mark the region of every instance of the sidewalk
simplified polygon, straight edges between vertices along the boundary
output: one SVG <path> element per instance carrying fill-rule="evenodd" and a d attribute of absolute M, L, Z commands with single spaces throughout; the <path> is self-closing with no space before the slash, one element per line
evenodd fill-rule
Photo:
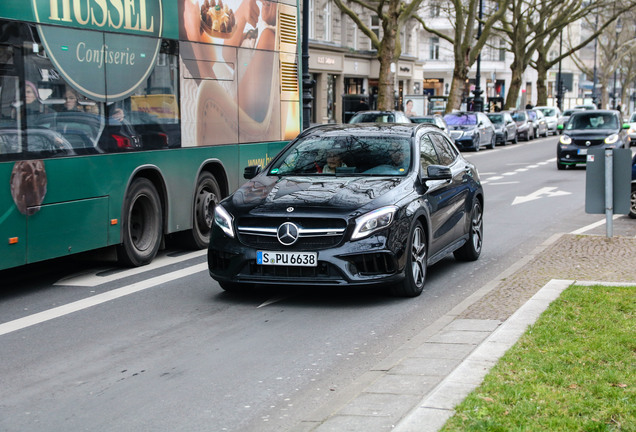
<path fill-rule="evenodd" d="M 454 407 L 479 385 L 490 369 L 561 292 L 575 281 L 580 284 L 601 282 L 607 285 L 636 285 L 636 222 L 625 218 L 620 235 L 609 239 L 602 235 L 555 235 L 523 259 L 476 292 L 364 375 L 330 402 L 310 415 L 291 431 L 298 432 L 395 431 L 402 432 L 437 432 L 453 414 Z"/>

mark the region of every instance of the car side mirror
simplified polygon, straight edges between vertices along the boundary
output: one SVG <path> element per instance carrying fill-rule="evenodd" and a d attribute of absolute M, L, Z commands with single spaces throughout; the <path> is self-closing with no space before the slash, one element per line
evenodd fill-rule
<path fill-rule="evenodd" d="M 558 126 L 557 124 L 557 128 L 558 130 L 562 130 L 564 129 L 564 125 L 563 124 L 559 124 Z"/>
<path fill-rule="evenodd" d="M 248 180 L 249 180 L 257 176 L 261 171 L 261 166 L 259 165 L 255 165 L 253 166 L 249 166 L 244 169 L 244 172 L 243 177 Z"/>
<path fill-rule="evenodd" d="M 424 181 L 431 180 L 452 180 L 452 173 L 450 167 L 446 166 L 438 165 L 428 165 L 426 176 L 424 176 Z"/>

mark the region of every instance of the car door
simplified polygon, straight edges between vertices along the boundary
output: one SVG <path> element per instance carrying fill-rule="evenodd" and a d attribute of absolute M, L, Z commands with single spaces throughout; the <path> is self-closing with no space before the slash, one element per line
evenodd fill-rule
<path fill-rule="evenodd" d="M 449 224 L 453 226 L 452 231 L 452 235 L 453 241 L 465 234 L 465 230 L 472 206 L 471 197 L 471 188 L 474 181 L 471 177 L 472 173 L 471 167 L 464 159 L 459 157 L 459 152 L 453 144 L 442 134 L 433 133 L 432 136 L 434 146 L 440 160 L 440 164 L 451 168 L 452 178 L 450 185 L 452 192 L 449 198 L 451 202 L 449 205 L 450 215 Z"/>
<path fill-rule="evenodd" d="M 453 180 L 430 180 L 426 182 L 427 189 L 422 197 L 424 204 L 429 208 L 430 222 L 429 258 L 442 250 L 456 238 L 457 226 L 458 201 L 455 196 L 456 194 L 458 173 L 453 172 Z M 437 134 L 427 133 L 420 138 L 420 164 L 424 173 L 429 165 L 443 165 L 436 149 Z M 451 166 L 452 171 L 457 169 Z"/>

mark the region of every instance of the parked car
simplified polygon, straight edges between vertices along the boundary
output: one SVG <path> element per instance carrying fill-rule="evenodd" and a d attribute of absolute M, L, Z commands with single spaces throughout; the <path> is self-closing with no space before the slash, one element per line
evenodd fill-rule
<path fill-rule="evenodd" d="M 449 128 L 451 137 L 454 139 L 456 145 L 461 149 L 468 149 L 478 151 L 482 145 L 492 149 L 495 148 L 496 141 L 495 130 L 493 124 L 484 113 L 478 112 L 454 112 L 445 115 L 444 118 Z"/>
<path fill-rule="evenodd" d="M 535 134 L 535 138 L 540 136 L 547 137 L 548 133 L 547 123 L 543 114 L 540 110 L 530 109 L 527 112 L 529 119 L 533 122 L 533 126 Z"/>
<path fill-rule="evenodd" d="M 633 112 L 631 116 L 628 121 L 630 126 L 628 130 L 628 135 L 630 139 L 630 146 L 632 146 L 636 145 L 636 112 Z"/>
<path fill-rule="evenodd" d="M 586 110 L 596 110 L 597 108 L 598 107 L 594 104 L 583 104 L 581 105 L 577 105 L 573 108 L 575 109 Z"/>
<path fill-rule="evenodd" d="M 338 286 L 380 286 L 389 288 L 394 295 L 412 297 L 422 293 L 428 267 L 452 252 L 458 260 L 477 260 L 482 250 L 484 196 L 477 169 L 463 157 L 445 134 L 430 125 L 356 124 L 352 125 L 322 125 L 307 129 L 291 142 L 263 169 L 259 166 L 246 167 L 244 176 L 249 181 L 215 207 L 208 257 L 209 274 L 226 290 L 244 289 L 255 285 Z M 337 154 L 340 164 L 329 174 L 319 168 L 332 162 Z"/>
<path fill-rule="evenodd" d="M 503 111 L 505 112 L 491 113 L 486 114 L 493 124 L 496 135 L 496 143 L 506 146 L 509 140 L 513 143 L 518 143 L 517 126 L 510 113 Z"/>
<path fill-rule="evenodd" d="M 561 116 L 561 110 L 557 107 L 541 106 L 537 106 L 539 107 L 535 107 L 535 110 L 540 110 L 545 117 L 548 133 L 552 133 L 557 136 L 558 131 L 557 127 L 559 123 L 559 120 Z"/>
<path fill-rule="evenodd" d="M 627 132 L 628 124 L 623 125 L 618 111 L 608 110 L 586 110 L 573 113 L 565 127 L 557 145 L 557 168 L 561 170 L 567 167 L 586 163 L 588 150 L 592 148 L 629 148 Z"/>
<path fill-rule="evenodd" d="M 563 129 L 558 127 L 560 126 L 558 125 L 565 125 L 569 119 L 573 112 L 581 111 L 581 109 L 567 109 L 569 110 L 565 110 L 559 119 L 559 124 L 558 122 L 557 129 L 559 134 L 562 133 Z"/>
<path fill-rule="evenodd" d="M 518 136 L 523 138 L 526 141 L 536 138 L 534 124 L 529 117 L 525 110 L 520 110 L 518 111 L 512 111 L 511 116 L 516 123 Z"/>
<path fill-rule="evenodd" d="M 411 123 L 411 120 L 401 111 L 360 111 L 353 116 L 348 123 Z"/>
<path fill-rule="evenodd" d="M 632 160 L 631 192 L 630 199 L 630 208 L 629 217 L 636 218 L 636 153 Z"/>
<path fill-rule="evenodd" d="M 442 116 L 438 114 L 433 114 L 435 115 L 419 116 L 410 117 L 411 122 L 416 123 L 422 123 L 433 124 L 437 126 L 445 132 L 448 133 L 450 132 L 447 124 Z"/>

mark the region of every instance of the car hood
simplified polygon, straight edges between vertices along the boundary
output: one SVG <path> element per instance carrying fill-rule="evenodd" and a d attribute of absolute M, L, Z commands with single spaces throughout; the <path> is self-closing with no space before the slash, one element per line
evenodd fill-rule
<path fill-rule="evenodd" d="M 348 176 L 344 177 L 296 176 L 279 177 L 261 175 L 241 186 L 224 204 L 230 211 L 245 214 L 259 215 L 289 214 L 288 209 L 293 206 L 296 215 L 306 209 L 313 213 L 351 213 L 357 209 L 364 210 L 396 203 L 396 197 L 405 197 L 408 193 L 407 188 L 413 189 L 411 176 L 373 178 Z M 395 191 L 398 188 L 405 188 L 402 192 Z"/>
<path fill-rule="evenodd" d="M 605 129 L 596 129 L 594 130 L 574 130 L 564 131 L 564 133 L 574 139 L 588 139 L 592 140 L 599 139 L 603 139 L 613 134 L 619 133 L 617 130 Z"/>
<path fill-rule="evenodd" d="M 449 130 L 464 130 L 464 131 L 468 130 L 472 130 L 476 128 L 478 126 L 474 125 L 449 125 Z"/>

